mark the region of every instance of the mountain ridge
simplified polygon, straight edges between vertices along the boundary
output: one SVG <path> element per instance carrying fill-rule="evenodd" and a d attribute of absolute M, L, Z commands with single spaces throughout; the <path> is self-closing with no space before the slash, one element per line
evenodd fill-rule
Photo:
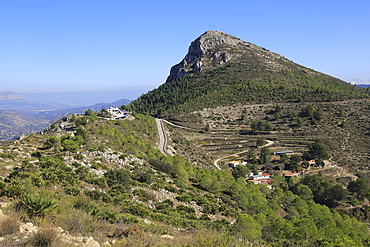
<path fill-rule="evenodd" d="M 0 93 L 0 101 L 17 101 L 28 102 L 28 101 L 23 95 L 16 93 L 12 91 L 3 91 L 1 92 Z"/>
<path fill-rule="evenodd" d="M 261 102 L 286 102 L 315 101 L 319 102 L 328 101 L 334 101 L 369 97 L 367 91 L 336 78 L 292 62 L 283 56 L 269 51 L 262 47 L 241 40 L 228 34 L 217 31 L 207 31 L 192 42 L 186 55 L 182 61 L 172 67 L 165 83 L 141 96 L 130 104 L 134 110 L 141 112 L 163 117 L 168 115 L 199 110 L 206 107 L 214 107 L 242 102 L 256 103 Z"/>

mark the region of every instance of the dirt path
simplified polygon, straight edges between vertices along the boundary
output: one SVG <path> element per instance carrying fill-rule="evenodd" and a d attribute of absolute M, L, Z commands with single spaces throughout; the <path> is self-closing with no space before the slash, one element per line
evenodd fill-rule
<path fill-rule="evenodd" d="M 184 129 L 192 130 L 196 130 L 194 129 L 182 126 L 177 125 L 170 122 L 166 120 L 162 119 L 156 119 L 157 123 L 157 127 L 160 121 L 161 125 L 162 123 L 162 128 L 158 127 L 159 134 L 161 132 L 160 129 L 162 129 L 162 131 L 165 139 L 165 136 L 166 138 L 163 128 L 163 122 L 164 122 L 172 126 Z M 248 151 L 249 149 L 246 150 L 240 151 L 240 152 L 228 155 L 215 160 L 214 162 L 214 166 L 215 166 L 217 170 L 221 170 L 221 169 L 218 163 L 223 159 L 227 157 L 233 156 L 234 157 L 239 157 L 237 156 Z M 260 148 L 270 146 L 274 144 L 274 142 L 270 140 L 266 140 L 267 143 Z M 160 151 L 161 150 L 160 148 L 161 144 L 159 146 Z M 163 149 L 165 152 L 165 147 Z M 163 153 L 162 150 L 161 152 Z M 161 134 L 160 135 L 161 137 Z"/>
<path fill-rule="evenodd" d="M 182 126 L 174 124 L 166 120 L 162 119 L 161 120 L 161 121 L 166 123 L 172 126 L 184 129 L 193 130 L 197 130 L 195 129 L 194 129 L 187 127 Z"/>
<path fill-rule="evenodd" d="M 214 162 L 214 166 L 219 170 L 221 170 L 221 169 L 218 164 L 220 161 L 221 160 L 227 157 L 231 157 L 229 156 L 235 157 L 239 157 L 237 156 L 248 151 L 250 150 L 248 149 L 246 150 L 244 150 L 237 153 L 227 155 L 215 160 Z M 266 140 L 267 143 L 261 147 L 265 147 L 270 146 L 274 144 L 274 142 L 270 140 Z"/>
<path fill-rule="evenodd" d="M 354 175 L 347 172 L 344 168 L 338 166 L 334 166 L 340 171 L 336 172 L 338 173 L 332 176 L 335 177 L 350 177 L 355 180 L 358 178 Z M 329 166 L 328 170 L 330 168 Z"/>
<path fill-rule="evenodd" d="M 266 147 L 270 146 L 274 144 L 274 142 L 270 140 L 265 140 L 267 143 L 261 147 Z"/>

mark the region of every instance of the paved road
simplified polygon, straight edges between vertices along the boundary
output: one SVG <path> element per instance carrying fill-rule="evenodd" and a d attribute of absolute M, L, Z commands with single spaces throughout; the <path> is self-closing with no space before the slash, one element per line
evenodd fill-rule
<path fill-rule="evenodd" d="M 162 154 L 168 155 L 167 151 L 166 150 L 167 140 L 163 125 L 162 121 L 163 120 L 155 118 L 159 135 L 160 141 L 158 147 L 158 148 Z"/>

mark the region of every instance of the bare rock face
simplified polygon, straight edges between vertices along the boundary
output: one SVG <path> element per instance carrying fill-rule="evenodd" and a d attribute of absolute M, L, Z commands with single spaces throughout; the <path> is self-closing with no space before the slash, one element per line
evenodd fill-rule
<path fill-rule="evenodd" d="M 238 50 L 239 43 L 245 43 L 237 38 L 219 31 L 207 31 L 191 43 L 187 54 L 183 60 L 178 64 L 172 67 L 167 82 L 175 79 L 179 79 L 185 75 L 185 74 L 200 71 L 205 68 L 212 67 L 225 63 L 231 59 L 235 54 L 232 53 L 233 48 Z M 222 51 L 216 49 L 221 49 L 222 47 Z"/>
<path fill-rule="evenodd" d="M 294 64 L 284 57 L 276 53 L 271 52 L 264 48 L 242 40 L 231 35 L 218 31 L 207 31 L 191 43 L 188 52 L 182 61 L 171 68 L 167 81 L 170 81 L 181 78 L 187 74 L 217 68 L 225 65 L 230 62 L 234 63 L 245 62 L 249 60 L 253 61 L 257 61 L 267 69 L 274 71 L 289 70 L 288 64 Z M 307 73 L 312 73 L 314 72 L 304 71 Z"/>

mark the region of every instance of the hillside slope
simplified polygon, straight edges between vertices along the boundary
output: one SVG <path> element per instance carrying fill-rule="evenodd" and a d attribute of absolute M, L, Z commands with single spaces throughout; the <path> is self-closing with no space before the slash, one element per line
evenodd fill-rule
<path fill-rule="evenodd" d="M 126 105 L 131 101 L 126 99 L 119 100 L 112 103 L 101 103 L 90 106 L 84 106 L 68 103 L 70 102 L 49 102 L 37 103 L 27 100 L 23 95 L 9 91 L 0 92 L 0 142 L 17 138 L 22 135 L 29 134 L 41 131 L 51 123 L 61 118 L 70 114 L 82 114 L 89 109 L 95 111 L 99 111 L 104 108 L 106 109 L 110 107 L 121 107 L 122 105 Z"/>
<path fill-rule="evenodd" d="M 139 112 L 160 116 L 165 116 L 202 109 L 206 107 L 213 107 L 237 103 L 300 102 L 314 102 L 335 101 L 359 98 L 367 98 L 366 90 L 332 77 L 294 63 L 282 56 L 250 43 L 245 42 L 230 35 L 221 32 L 207 31 L 190 44 L 188 53 L 180 63 L 172 67 L 166 82 L 157 88 L 143 95 L 129 105 L 134 109 Z"/>
<path fill-rule="evenodd" d="M 265 185 L 246 182 L 247 167 L 241 167 L 230 172 L 229 168 L 215 171 L 210 163 L 209 168 L 196 166 L 179 155 L 165 156 L 154 148 L 158 140 L 154 118 L 134 113 L 134 120 L 104 120 L 91 113 L 90 115 L 69 117 L 57 123 L 69 127 L 64 130 L 32 135 L 4 146 L 0 147 L 0 200 L 5 216 L 0 217 L 0 245 L 5 246 L 40 246 L 40 241 L 46 246 L 87 246 L 88 240 L 98 246 L 243 246 L 247 243 L 251 246 L 334 246 L 338 243 L 345 243 L 349 246 L 365 246 L 370 240 L 370 235 L 366 224 L 369 208 L 358 204 L 368 197 L 369 187 L 365 187 L 362 194 L 355 192 L 347 181 L 338 181 L 327 175 L 285 178 L 279 173 L 267 175 L 273 176 L 272 191 Z M 178 139 L 177 144 L 184 145 L 190 154 L 197 151 L 183 139 Z M 28 227 L 40 226 L 40 232 L 23 229 L 26 222 Z M 84 238 L 77 236 L 92 236 Z"/>

